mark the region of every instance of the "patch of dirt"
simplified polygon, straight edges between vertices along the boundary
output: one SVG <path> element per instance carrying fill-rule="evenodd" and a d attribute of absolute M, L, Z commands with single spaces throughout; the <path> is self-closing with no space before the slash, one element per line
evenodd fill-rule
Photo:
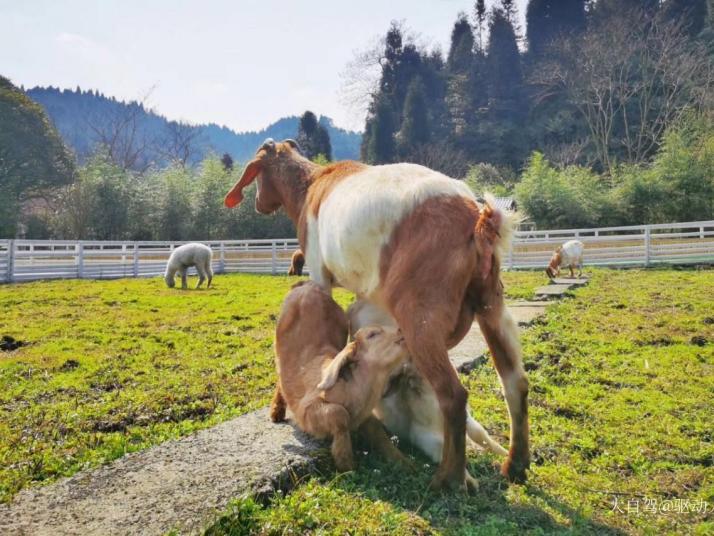
<path fill-rule="evenodd" d="M 77 360 L 73 359 L 67 359 L 57 370 L 61 372 L 67 372 L 75 369 L 79 367 L 81 365 L 80 364 Z"/>
<path fill-rule="evenodd" d="M 13 351 L 19 348 L 28 344 L 26 341 L 18 340 L 11 336 L 7 335 L 3 335 L 0 341 L 0 351 L 7 352 Z"/>
<path fill-rule="evenodd" d="M 676 341 L 666 336 L 661 337 L 649 340 L 635 341 L 636 346 L 654 346 L 663 347 L 670 346 L 676 344 Z"/>
<path fill-rule="evenodd" d="M 691 344 L 699 346 L 705 346 L 708 342 L 708 341 L 705 337 L 700 335 L 696 335 L 691 338 L 690 341 Z"/>

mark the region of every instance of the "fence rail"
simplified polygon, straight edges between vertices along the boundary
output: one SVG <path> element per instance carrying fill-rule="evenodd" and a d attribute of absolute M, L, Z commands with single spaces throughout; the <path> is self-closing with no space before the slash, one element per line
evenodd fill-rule
<path fill-rule="evenodd" d="M 585 264 L 609 266 L 647 266 L 657 264 L 697 264 L 714 262 L 714 221 L 604 228 L 534 231 L 520 231 L 515 233 L 512 245 L 503 262 L 503 269 L 540 268 L 546 265 L 555 247 L 570 239 L 580 239 L 585 245 Z M 43 279 L 72 278 L 106 279 L 111 278 L 155 276 L 163 273 L 171 251 L 183 242 L 140 241 L 136 242 L 109 241 L 16 240 L 0 240 L 0 282 L 19 282 Z M 296 239 L 242 240 L 204 241 L 214 251 L 213 268 L 216 273 L 239 272 L 274 274 L 284 273 L 289 269 L 291 253 L 299 246 Z"/>

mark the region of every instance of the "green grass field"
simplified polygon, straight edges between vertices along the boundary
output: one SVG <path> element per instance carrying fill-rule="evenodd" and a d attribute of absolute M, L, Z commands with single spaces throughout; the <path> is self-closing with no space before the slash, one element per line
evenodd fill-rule
<path fill-rule="evenodd" d="M 531 424 L 534 460 L 530 481 L 524 486 L 510 486 L 498 475 L 495 457 L 472 452 L 468 460 L 482 487 L 473 496 L 441 496 L 426 489 L 434 467 L 406 475 L 359 452 L 359 470 L 338 476 L 328 470 L 264 507 L 243 499 L 211 530 L 214 534 L 254 532 L 273 533 L 356 533 L 545 534 L 559 531 L 577 533 L 708 533 L 714 530 L 714 481 L 712 433 L 714 406 L 714 271 L 618 271 L 596 270 L 590 286 L 575 292 L 576 297 L 551 306 L 547 319 L 524 332 L 524 354 L 531 381 Z M 217 277 L 211 291 L 168 290 L 160 278 L 110 281 L 59 281 L 0 286 L 0 333 L 28 343 L 14 352 L 0 352 L 0 498 L 6 502 L 20 489 L 78 471 L 267 405 L 274 382 L 272 332 L 278 308 L 293 279 L 235 274 Z M 489 364 L 464 377 L 474 415 L 503 443 L 507 443 L 507 414 L 495 373 Z M 510 298 L 528 298 L 545 277 L 536 271 L 503 274 Z M 708 513 L 660 511 L 665 502 L 679 499 L 708 501 Z M 343 306 L 351 301 L 351 295 L 339 290 L 335 296 Z"/>
<path fill-rule="evenodd" d="M 527 485 L 509 485 L 497 474 L 498 461 L 492 455 L 470 453 L 470 470 L 480 481 L 480 491 L 469 496 L 432 494 L 427 487 L 434 468 L 427 465 L 416 473 L 405 473 L 363 454 L 356 472 L 336 476 L 330 471 L 300 486 L 287 497 L 277 497 L 266 507 L 249 500 L 236 501 L 229 513 L 212 528 L 210 534 L 239 534 L 249 532 L 269 534 L 478 534 L 485 535 L 558 534 L 714 534 L 714 450 L 712 430 L 714 411 L 714 271 L 618 271 L 596 270 L 590 286 L 576 291 L 574 298 L 552 305 L 546 319 L 525 331 L 523 339 L 525 362 L 529 372 L 533 465 Z M 495 373 L 489 364 L 464 377 L 474 415 L 506 444 L 507 414 Z"/>

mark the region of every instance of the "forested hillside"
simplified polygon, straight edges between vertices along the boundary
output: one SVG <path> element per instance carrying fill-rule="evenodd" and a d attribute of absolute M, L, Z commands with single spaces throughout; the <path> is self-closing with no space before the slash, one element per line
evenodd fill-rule
<path fill-rule="evenodd" d="M 525 27 L 520 29 L 514 0 L 497 0 L 488 11 L 485 0 L 477 0 L 471 13 L 460 13 L 453 26 L 448 54 L 421 46 L 408 27 L 408 21 L 391 25 L 379 49 L 363 55 L 364 67 L 378 63 L 382 73 L 374 87 L 368 87 L 371 97 L 362 146 L 362 159 L 374 163 L 409 160 L 439 168 L 455 176 L 463 176 L 470 165 L 483 162 L 518 172 L 535 149 L 558 166 L 578 164 L 611 174 L 619 164 L 639 164 L 650 161 L 660 146 L 665 130 L 689 111 L 711 109 L 711 81 L 712 19 L 705 0 L 529 0 Z"/>
<path fill-rule="evenodd" d="M 260 131 L 238 132 L 215 124 L 199 125 L 190 125 L 170 120 L 147 109 L 139 102 L 122 102 L 93 90 L 62 90 L 51 87 L 35 87 L 27 91 L 28 96 L 43 106 L 65 140 L 75 150 L 81 162 L 95 152 L 98 146 L 103 145 L 111 150 L 113 159 L 128 169 L 141 171 L 156 163 L 159 167 L 175 161 L 191 164 L 197 164 L 211 152 L 221 155 L 227 153 L 237 162 L 247 161 L 266 137 L 281 139 L 297 137 L 299 117 L 293 116 L 282 118 Z M 360 134 L 335 127 L 330 118 L 323 116 L 318 121 L 328 130 L 335 159 L 355 159 L 359 157 Z"/>

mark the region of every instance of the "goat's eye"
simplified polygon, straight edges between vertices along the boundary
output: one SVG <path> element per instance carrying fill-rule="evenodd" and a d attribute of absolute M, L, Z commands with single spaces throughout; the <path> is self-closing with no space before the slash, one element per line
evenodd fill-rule
<path fill-rule="evenodd" d="M 372 330 L 374 331 L 369 332 L 366 338 L 369 340 L 372 339 L 378 335 L 380 333 L 376 330 Z"/>

